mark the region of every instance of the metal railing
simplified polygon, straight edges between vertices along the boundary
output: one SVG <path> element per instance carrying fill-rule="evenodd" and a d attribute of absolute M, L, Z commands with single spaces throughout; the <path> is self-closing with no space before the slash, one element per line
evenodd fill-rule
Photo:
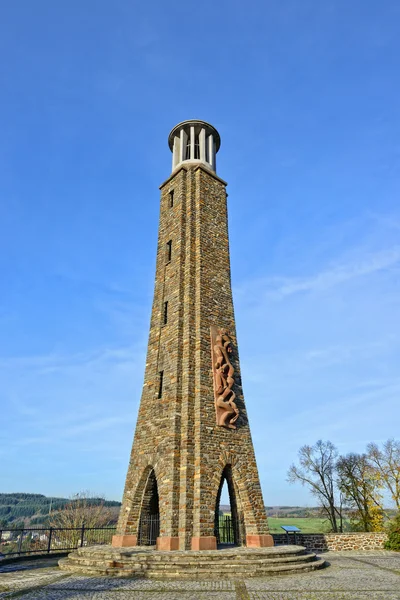
<path fill-rule="evenodd" d="M 80 547 L 105 544 L 111 544 L 112 537 L 116 532 L 116 527 L 87 527 L 83 524 L 80 528 L 32 528 L 0 529 L 0 558 L 33 554 L 71 551 Z M 159 515 L 141 516 L 138 533 L 138 545 L 155 545 L 160 526 Z M 218 544 L 235 544 L 237 533 L 231 516 L 224 515 L 219 517 L 217 536 Z"/>
<path fill-rule="evenodd" d="M 28 555 L 38 553 L 47 553 L 68 551 L 73 550 L 79 547 L 103 544 L 111 544 L 111 540 L 116 531 L 116 527 L 87 527 L 83 524 L 80 528 L 38 528 L 0 529 L 0 557 Z"/>

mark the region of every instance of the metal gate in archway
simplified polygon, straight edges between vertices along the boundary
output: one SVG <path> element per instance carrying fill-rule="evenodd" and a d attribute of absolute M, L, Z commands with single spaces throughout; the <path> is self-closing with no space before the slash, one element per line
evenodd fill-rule
<path fill-rule="evenodd" d="M 232 516 L 228 515 L 220 515 L 218 521 L 218 526 L 216 529 L 217 544 L 230 545 L 237 545 L 238 541 L 237 527 L 235 527 L 236 523 L 234 523 Z"/>
<path fill-rule="evenodd" d="M 156 541 L 159 536 L 160 527 L 160 523 L 159 514 L 155 514 L 151 515 L 142 515 L 139 522 L 138 535 L 138 542 L 137 542 L 139 546 L 151 546 L 156 545 Z"/>

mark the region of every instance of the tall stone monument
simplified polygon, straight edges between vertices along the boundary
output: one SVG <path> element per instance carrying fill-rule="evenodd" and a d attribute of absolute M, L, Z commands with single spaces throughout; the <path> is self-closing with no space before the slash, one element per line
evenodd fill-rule
<path fill-rule="evenodd" d="M 269 532 L 242 388 L 231 286 L 226 184 L 216 173 L 216 155 L 220 146 L 220 136 L 214 127 L 204 121 L 190 120 L 178 124 L 170 133 L 168 143 L 173 154 L 172 174 L 161 186 L 161 197 L 155 287 L 143 389 L 117 532 L 113 539 L 113 547 L 137 545 L 140 523 L 149 515 L 159 516 L 158 550 L 216 549 L 221 491 L 225 479 L 228 486 L 236 543 L 253 547 L 273 546 L 273 539 Z"/>

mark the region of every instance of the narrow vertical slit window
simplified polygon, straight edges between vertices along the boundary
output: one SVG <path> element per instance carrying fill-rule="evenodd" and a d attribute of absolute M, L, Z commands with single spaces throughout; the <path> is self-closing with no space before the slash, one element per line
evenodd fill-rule
<path fill-rule="evenodd" d="M 158 399 L 160 399 L 162 398 L 163 388 L 163 382 L 164 372 L 163 370 L 159 372 L 159 382 L 158 395 Z"/>
<path fill-rule="evenodd" d="M 190 135 L 189 135 L 187 140 L 186 149 L 186 160 L 190 160 L 191 156 L 190 157 L 191 149 L 191 142 Z"/>
<path fill-rule="evenodd" d="M 172 240 L 170 240 L 167 242 L 166 249 L 166 262 L 170 262 L 172 257 Z"/>
<path fill-rule="evenodd" d="M 169 206 L 171 209 L 174 205 L 174 190 L 171 190 L 169 193 Z"/>
<path fill-rule="evenodd" d="M 163 311 L 163 324 L 166 325 L 168 321 L 168 301 L 166 301 L 164 302 Z"/>

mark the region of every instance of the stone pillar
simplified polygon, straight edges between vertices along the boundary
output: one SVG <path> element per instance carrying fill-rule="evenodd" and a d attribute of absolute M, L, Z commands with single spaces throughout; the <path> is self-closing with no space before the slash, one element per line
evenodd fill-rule
<path fill-rule="evenodd" d="M 110 544 L 114 547 L 133 547 L 137 545 L 137 535 L 116 535 L 112 536 L 112 544 Z"/>
<path fill-rule="evenodd" d="M 253 535 L 251 534 L 246 536 L 246 546 L 252 548 L 266 547 L 270 547 L 274 546 L 274 541 L 272 535 L 269 534 L 265 535 Z"/>

